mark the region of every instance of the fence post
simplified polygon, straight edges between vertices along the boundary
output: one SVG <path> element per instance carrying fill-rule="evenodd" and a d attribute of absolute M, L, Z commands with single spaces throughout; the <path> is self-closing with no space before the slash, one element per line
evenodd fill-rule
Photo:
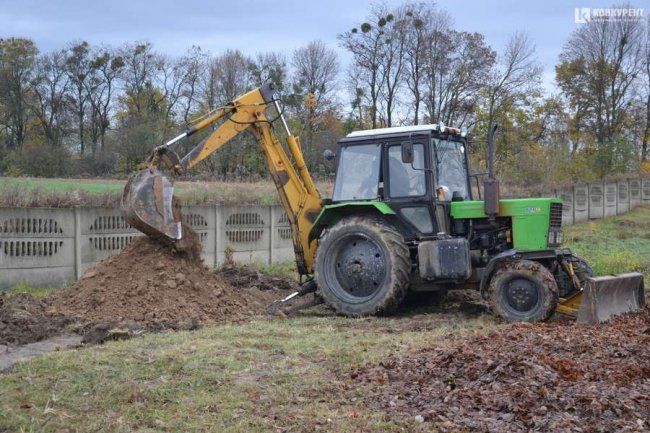
<path fill-rule="evenodd" d="M 74 260 L 75 278 L 78 279 L 81 277 L 82 263 L 81 238 L 81 210 L 79 207 L 75 207 L 74 210 Z"/>
<path fill-rule="evenodd" d="M 275 207 L 272 205 L 269 206 L 270 224 L 269 249 L 269 255 L 268 264 L 270 265 L 274 262 L 274 257 L 273 253 L 275 242 L 275 236 L 276 236 L 275 232 L 276 228 L 275 213 Z"/>
<path fill-rule="evenodd" d="M 215 226 L 214 231 L 215 229 L 214 258 L 213 269 L 219 265 L 219 258 L 220 236 L 221 214 L 218 203 L 214 205 L 215 219 Z"/>

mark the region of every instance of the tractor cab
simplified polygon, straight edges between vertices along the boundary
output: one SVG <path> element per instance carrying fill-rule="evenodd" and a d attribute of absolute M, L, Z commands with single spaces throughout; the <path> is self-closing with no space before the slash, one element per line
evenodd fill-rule
<path fill-rule="evenodd" d="M 373 202 L 382 202 L 390 207 L 404 226 L 407 240 L 426 239 L 441 233 L 450 233 L 450 206 L 452 201 L 472 200 L 472 193 L 469 180 L 466 141 L 458 129 L 435 125 L 422 125 L 411 127 L 399 127 L 353 132 L 339 142 L 337 172 L 332 200 L 333 204 Z"/>

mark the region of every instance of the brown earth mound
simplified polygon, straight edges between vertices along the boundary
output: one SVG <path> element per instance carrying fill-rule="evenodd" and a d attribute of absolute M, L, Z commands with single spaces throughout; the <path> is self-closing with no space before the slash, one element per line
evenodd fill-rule
<path fill-rule="evenodd" d="M 388 359 L 376 366 L 371 366 L 354 371 L 351 377 L 358 385 L 362 384 L 368 408 L 385 412 L 389 418 L 404 422 L 407 429 L 416 421 L 425 422 L 442 431 L 519 432 L 537 431 L 570 432 L 650 431 L 650 308 L 646 307 L 643 311 L 622 316 L 605 325 L 590 326 L 571 324 L 519 324 L 500 332 L 457 339 L 450 347 L 423 350 L 403 359 Z"/>
<path fill-rule="evenodd" d="M 75 284 L 52 294 L 48 299 L 48 314 L 96 322 L 132 322 L 150 328 L 173 327 L 186 322 L 209 324 L 240 321 L 263 312 L 265 307 L 281 296 L 281 292 L 274 290 L 261 291 L 254 288 L 234 288 L 228 285 L 216 274 L 204 265 L 199 258 L 200 244 L 195 233 L 186 228 L 188 245 L 184 245 L 183 253 L 145 237 L 137 238 L 120 253 L 105 260 L 90 270 Z"/>
<path fill-rule="evenodd" d="M 67 319 L 59 317 L 50 317 L 45 314 L 46 304 L 43 300 L 39 299 L 27 294 L 16 294 L 8 296 L 0 296 L 0 344 L 7 345 L 21 345 L 38 341 L 49 337 L 53 335 L 60 334 L 68 323 Z"/>

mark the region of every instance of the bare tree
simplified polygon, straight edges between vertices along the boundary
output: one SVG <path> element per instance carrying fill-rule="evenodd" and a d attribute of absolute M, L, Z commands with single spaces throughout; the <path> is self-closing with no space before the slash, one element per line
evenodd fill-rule
<path fill-rule="evenodd" d="M 85 41 L 78 43 L 72 44 L 68 47 L 65 60 L 67 72 L 70 82 L 70 92 L 72 102 L 76 116 L 77 129 L 79 144 L 80 154 L 83 155 L 86 149 L 85 134 L 85 121 L 89 96 L 86 87 L 85 82 L 89 79 L 90 73 L 90 53 L 89 44 Z"/>
<path fill-rule="evenodd" d="M 212 110 L 230 101 L 250 89 L 251 85 L 250 68 L 251 60 L 238 50 L 227 50 L 224 54 L 207 59 L 207 72 L 201 82 L 201 105 L 204 110 Z M 226 146 L 214 155 L 206 160 L 205 167 L 214 175 L 218 174 L 224 179 L 238 165 L 244 165 L 246 151 L 251 144 L 255 144 L 237 137 L 233 146 Z"/>
<path fill-rule="evenodd" d="M 182 115 L 183 121 L 187 124 L 190 120 L 190 113 L 198 109 L 200 84 L 203 74 L 206 72 L 204 66 L 207 55 L 201 51 L 200 47 L 194 46 L 181 58 L 181 63 L 184 64 L 187 72 L 185 83 L 182 93 Z"/>
<path fill-rule="evenodd" d="M 576 128 L 585 131 L 592 131 L 598 143 L 613 142 L 621 131 L 624 121 L 624 114 L 631 102 L 632 88 L 643 68 L 644 48 L 646 42 L 644 24 L 641 20 L 598 20 L 584 24 L 575 30 L 566 44 L 560 57 L 561 63 L 556 68 L 556 76 L 559 85 L 567 96 L 571 106 L 576 112 L 577 123 Z"/>
<path fill-rule="evenodd" d="M 425 62 L 427 39 L 427 29 L 437 13 L 433 5 L 430 6 L 425 3 L 408 3 L 403 6 L 403 13 L 405 22 L 405 79 L 407 87 L 411 93 L 414 112 L 413 117 L 413 124 L 418 125 L 420 121 L 420 108 L 423 98 L 423 88 L 425 72 Z"/>
<path fill-rule="evenodd" d="M 380 93 L 386 79 L 385 71 L 381 66 L 382 60 L 382 48 L 385 32 L 383 28 L 386 21 L 383 16 L 383 8 L 373 11 L 369 19 L 374 23 L 365 22 L 349 31 L 339 35 L 338 39 L 343 47 L 352 53 L 359 86 L 360 92 L 369 104 L 369 111 L 372 129 L 378 127 L 378 112 Z M 383 18 L 382 26 L 378 25 Z"/>
<path fill-rule="evenodd" d="M 35 68 L 35 76 L 31 86 L 35 96 L 32 106 L 32 110 L 42 130 L 48 144 L 57 146 L 62 144 L 62 140 L 67 128 L 67 116 L 70 106 L 67 93 L 71 83 L 67 73 L 65 51 L 59 51 L 41 56 L 37 60 Z"/>
<path fill-rule="evenodd" d="M 452 42 L 449 35 L 451 31 L 450 25 L 451 19 L 447 12 L 437 12 L 431 14 L 426 23 L 426 27 L 424 35 L 424 55 L 422 60 L 423 64 L 424 80 L 424 103 L 426 110 L 426 116 L 429 122 L 434 122 L 439 121 L 441 104 L 439 96 L 442 87 L 443 77 L 448 70 L 448 56 L 453 49 Z"/>
<path fill-rule="evenodd" d="M 475 109 L 485 85 L 489 81 L 490 73 L 495 64 L 496 54 L 492 49 L 485 44 L 483 34 L 473 33 L 450 31 L 449 36 L 452 49 L 447 53 L 445 66 L 439 68 L 438 89 L 437 95 L 433 95 L 436 100 L 436 111 L 438 120 L 458 127 L 471 125 L 474 120 Z"/>
<path fill-rule="evenodd" d="M 509 39 L 506 45 L 505 50 L 498 60 L 498 65 L 490 76 L 487 86 L 487 107 L 488 111 L 487 126 L 488 131 L 494 123 L 496 111 L 504 101 L 510 98 L 516 93 L 525 93 L 531 91 L 539 86 L 542 70 L 535 56 L 535 48 L 524 33 L 515 33 Z"/>
<path fill-rule="evenodd" d="M 90 63 L 91 73 L 90 77 L 84 82 L 91 107 L 91 123 L 92 149 L 93 155 L 96 151 L 98 146 L 103 150 L 105 146 L 105 140 L 106 134 L 110 127 L 113 105 L 117 91 L 117 84 L 121 71 L 124 66 L 124 62 L 122 57 L 109 48 L 104 47 L 93 50 L 92 59 Z"/>
<path fill-rule="evenodd" d="M 138 44 L 125 46 L 120 52 L 124 65 L 121 69 L 121 76 L 124 86 L 124 93 L 121 98 L 124 106 L 124 111 L 136 114 L 142 114 L 160 112 L 165 101 L 165 94 L 154 87 L 154 83 L 163 67 L 164 60 L 154 52 L 151 43 L 136 43 Z"/>
<path fill-rule="evenodd" d="M 259 87 L 268 81 L 273 83 L 278 92 L 282 92 L 285 87 L 287 79 L 287 63 L 283 54 L 276 52 L 267 52 L 265 53 L 258 53 L 249 65 L 249 71 L 254 85 Z"/>
<path fill-rule="evenodd" d="M 175 126 L 175 109 L 181 101 L 188 81 L 189 70 L 183 58 L 172 58 L 168 56 L 161 56 L 159 61 L 157 78 L 156 82 L 162 93 L 162 97 L 165 102 L 164 107 L 165 130 L 163 135 L 168 135 L 169 129 Z"/>
<path fill-rule="evenodd" d="M 294 51 L 292 62 L 294 70 L 294 90 L 304 95 L 310 93 L 314 95 L 316 99 L 316 106 L 329 108 L 334 102 L 337 86 L 337 80 L 339 68 L 338 57 L 335 51 L 329 48 L 322 41 L 314 41 Z"/>
<path fill-rule="evenodd" d="M 641 162 L 648 162 L 648 154 L 650 143 L 650 16 L 646 22 L 646 38 L 643 51 L 643 90 L 645 94 L 645 126 L 642 139 L 641 158 Z"/>
<path fill-rule="evenodd" d="M 385 78 L 385 86 L 380 88 L 385 108 L 385 122 L 388 127 L 393 126 L 394 114 L 398 104 L 398 92 L 404 81 L 405 75 L 407 42 L 407 31 L 411 24 L 410 17 L 406 17 L 402 11 L 398 11 L 396 15 L 389 13 L 384 17 L 379 19 L 378 24 L 380 27 L 384 28 L 385 36 L 381 51 L 382 61 L 379 66 L 383 69 L 383 74 Z"/>
<path fill-rule="evenodd" d="M 322 41 L 314 41 L 294 51 L 292 61 L 292 65 L 294 69 L 293 90 L 295 99 L 294 104 L 297 117 L 301 120 L 301 129 L 300 134 L 302 138 L 306 153 L 313 153 L 314 135 L 325 125 L 325 113 L 336 108 L 336 92 L 338 85 L 338 72 L 339 68 L 338 57 L 335 51 L 328 48 Z M 313 97 L 313 101 L 306 100 Z"/>

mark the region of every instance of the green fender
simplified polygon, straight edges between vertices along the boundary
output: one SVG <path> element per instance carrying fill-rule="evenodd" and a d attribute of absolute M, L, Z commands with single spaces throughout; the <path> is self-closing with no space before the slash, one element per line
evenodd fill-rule
<path fill-rule="evenodd" d="M 312 228 L 309 233 L 308 240 L 310 244 L 314 239 L 318 239 L 322 231 L 336 224 L 339 220 L 345 216 L 357 214 L 378 213 L 384 215 L 395 215 L 395 211 L 384 202 L 378 201 L 360 201 L 356 202 L 348 202 L 326 205 L 323 208 L 316 219 Z"/>

